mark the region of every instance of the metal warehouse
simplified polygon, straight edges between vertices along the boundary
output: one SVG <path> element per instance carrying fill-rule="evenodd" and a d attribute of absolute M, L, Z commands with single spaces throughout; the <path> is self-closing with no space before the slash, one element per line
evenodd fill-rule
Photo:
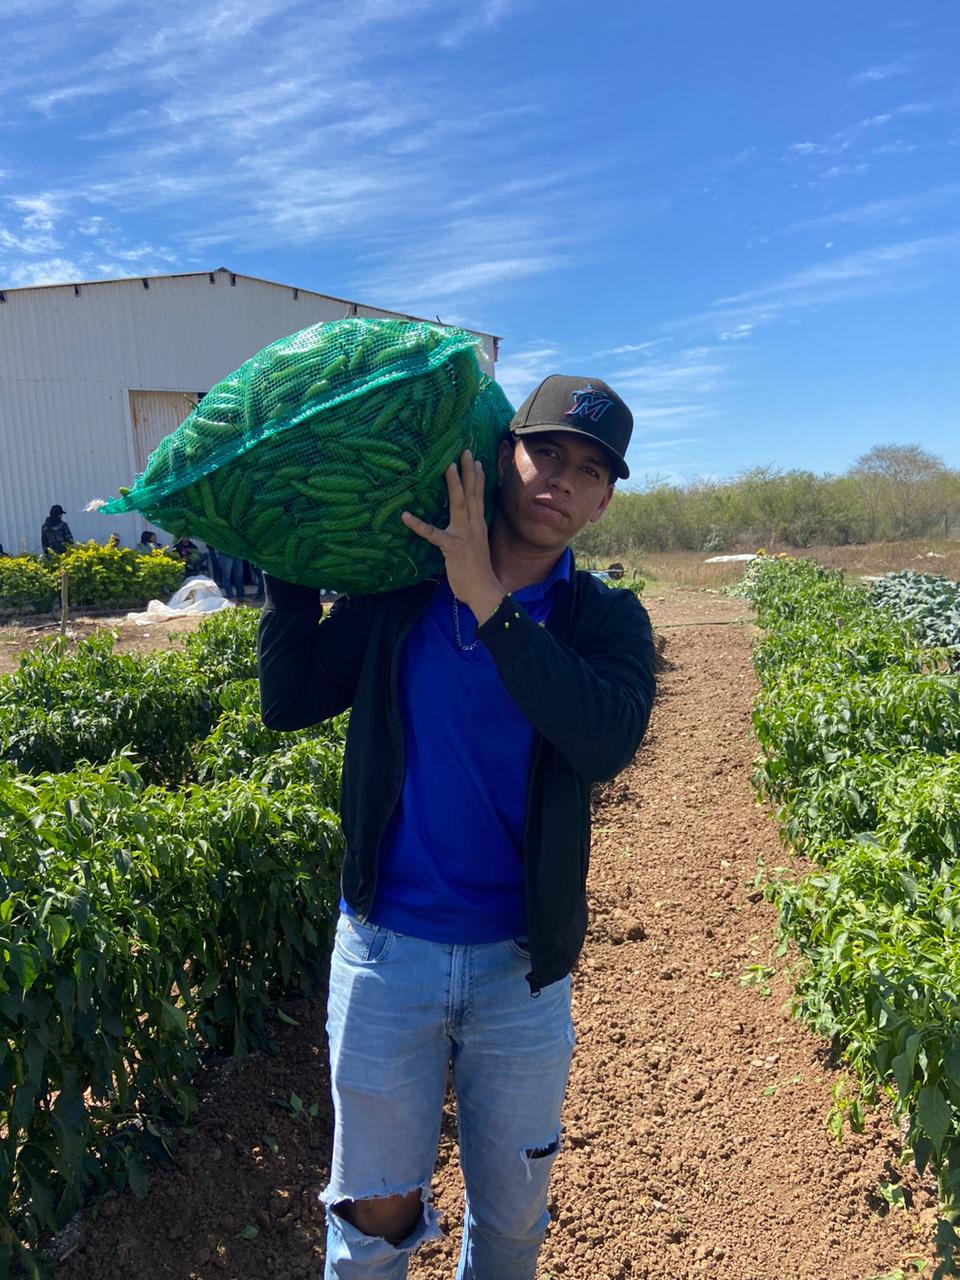
<path fill-rule="evenodd" d="M 219 267 L 216 271 L 0 290 L 0 541 L 7 552 L 39 551 L 41 523 L 54 502 L 62 505 L 76 541 L 105 541 L 114 530 L 128 547 L 136 542 L 144 521 L 134 513 L 110 518 L 83 510 L 92 499 L 110 497 L 142 470 L 152 449 L 184 419 L 197 397 L 267 343 L 312 324 L 350 316 L 397 317 L 398 313 L 246 276 Z M 478 332 L 492 373 L 499 339 Z"/>

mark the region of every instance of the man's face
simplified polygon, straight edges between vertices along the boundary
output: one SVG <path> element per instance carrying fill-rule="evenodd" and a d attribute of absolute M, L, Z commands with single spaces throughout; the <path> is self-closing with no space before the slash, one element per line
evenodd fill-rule
<path fill-rule="evenodd" d="M 610 480 L 610 462 L 603 448 L 579 435 L 563 432 L 545 432 L 508 439 L 501 444 L 498 459 L 498 475 L 500 483 L 500 512 L 515 534 L 531 545 L 541 548 L 562 550 L 583 527 L 600 519 L 614 493 Z"/>

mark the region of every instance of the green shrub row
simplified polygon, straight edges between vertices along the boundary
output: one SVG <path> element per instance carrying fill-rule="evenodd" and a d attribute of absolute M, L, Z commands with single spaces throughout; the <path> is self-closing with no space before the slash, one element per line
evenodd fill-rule
<path fill-rule="evenodd" d="M 29 780 L 9 772 L 0 782 L 0 1273 L 9 1274 L 14 1259 L 27 1266 L 40 1234 L 63 1226 L 91 1188 L 120 1169 L 136 1189 L 144 1178 L 129 1121 L 153 1127 L 172 1115 L 186 1117 L 195 1106 L 189 1080 L 204 1047 L 241 1054 L 266 1038 L 264 1010 L 280 990 L 309 989 L 336 902 L 341 835 L 334 811 L 335 791 L 316 784 L 332 775 L 323 758 L 328 744 L 302 742 L 291 768 L 289 748 L 253 781 L 236 778 L 189 786 L 178 793 L 147 785 L 128 759 Z M 312 774 L 305 762 L 312 749 L 317 758 Z"/>
<path fill-rule="evenodd" d="M 183 563 L 168 549 L 142 554 L 130 549 L 91 542 L 70 546 L 62 555 L 39 557 L 27 555 L 0 558 L 0 610 L 46 612 L 55 608 L 60 596 L 60 573 L 65 569 L 69 579 L 69 600 L 71 607 L 132 607 L 142 605 L 154 598 L 167 599 L 183 581 Z"/>
<path fill-rule="evenodd" d="M 266 1007 L 281 991 L 307 990 L 326 949 L 337 902 L 341 838 L 336 809 L 346 716 L 312 730 L 281 734 L 263 728 L 256 678 L 256 613 L 237 609 L 214 614 L 185 638 L 181 648 L 143 656 L 118 654 L 108 633 L 69 648 L 57 641 L 26 654 L 16 672 L 0 680 L 0 874 L 0 1275 L 41 1273 L 38 1245 L 71 1218 L 89 1193 L 106 1184 L 145 1189 L 144 1155 L 163 1150 L 164 1123 L 188 1115 L 195 1104 L 189 1081 L 204 1050 L 240 1054 L 267 1038 Z"/>
<path fill-rule="evenodd" d="M 17 670 L 0 681 L 0 758 L 11 761 L 21 773 L 72 769 L 80 760 L 104 764 L 120 751 L 129 748 L 147 781 L 174 786 L 196 773 L 195 754 L 224 711 L 219 697 L 229 681 L 255 677 L 257 613 L 233 608 L 210 616 L 187 636 L 182 650 L 166 649 L 146 655 L 116 653 L 112 634 L 101 632 L 72 646 L 59 638 L 39 645 L 23 656 Z M 259 722 L 258 703 L 248 696 L 247 716 Z M 261 725 L 259 743 L 271 741 Z"/>
<path fill-rule="evenodd" d="M 940 1276 L 957 1274 L 955 1222 L 960 1214 L 960 675 L 943 670 L 940 651 L 922 649 L 924 634 L 913 619 L 894 616 L 889 598 L 878 598 L 807 561 L 763 559 L 752 564 L 746 589 L 767 632 L 755 649 L 761 691 L 754 708 L 754 728 L 762 750 L 754 775 L 759 792 L 777 804 L 784 834 L 818 866 L 793 884 L 785 876 L 767 887 L 779 907 L 781 937 L 797 946 L 805 962 L 796 986 L 797 1013 L 835 1042 L 860 1079 L 864 1100 L 886 1092 L 908 1124 L 907 1147 L 921 1172 L 929 1165 L 937 1173 L 943 1216 L 937 1231 Z M 862 1121 L 862 1099 L 845 1099 L 837 1107 L 855 1126 Z"/>

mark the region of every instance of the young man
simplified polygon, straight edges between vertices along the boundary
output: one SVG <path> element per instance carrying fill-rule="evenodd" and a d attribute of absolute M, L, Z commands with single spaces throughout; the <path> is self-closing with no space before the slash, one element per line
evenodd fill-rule
<path fill-rule="evenodd" d="M 300 728 L 351 707 L 340 805 L 346 841 L 340 916 L 331 967 L 328 1028 L 336 1123 L 328 1205 L 326 1280 L 403 1280 L 410 1251 L 439 1231 L 428 1200 L 448 1073 L 455 1089 L 466 1208 L 458 1280 L 532 1280 L 546 1226 L 547 1176 L 560 1144 L 560 1114 L 574 1039 L 570 1015 L 570 975 L 585 935 L 591 783 L 616 775 L 631 759 L 645 732 L 655 691 L 650 621 L 636 598 L 575 570 L 568 543 L 585 524 L 599 520 L 613 495 L 613 479 L 629 475 L 623 456 L 633 427 L 628 407 L 604 382 L 554 375 L 541 382 L 517 413 L 498 455 L 499 498 L 489 531 L 484 518 L 482 467 L 467 453 L 447 472 L 450 526 L 440 530 L 404 511 L 404 524 L 443 553 L 445 576 L 402 591 L 338 601 L 321 626 L 318 593 L 267 578 L 259 651 L 263 720 L 274 729 Z"/>

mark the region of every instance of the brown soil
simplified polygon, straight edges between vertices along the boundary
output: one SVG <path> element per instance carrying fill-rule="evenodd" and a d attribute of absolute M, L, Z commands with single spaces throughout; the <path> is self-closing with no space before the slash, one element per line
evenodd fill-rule
<path fill-rule="evenodd" d="M 67 621 L 66 638 L 71 644 L 86 638 L 101 630 L 111 630 L 117 634 L 116 651 L 146 653 L 174 642 L 178 635 L 196 628 L 203 616 L 176 618 L 146 626 L 140 626 L 127 620 L 126 614 L 108 615 L 78 614 Z M 19 622 L 0 627 L 0 675 L 16 669 L 21 653 L 43 641 L 55 639 L 60 633 L 60 621 L 23 619 Z"/>
<path fill-rule="evenodd" d="M 751 627 L 742 601 L 673 591 L 647 603 L 666 640 L 660 695 L 650 733 L 636 763 L 598 797 L 591 887 L 592 925 L 574 985 L 578 1042 L 566 1108 L 566 1148 L 556 1164 L 551 1197 L 553 1223 L 541 1256 L 539 1280 L 627 1279 L 864 1280 L 928 1259 L 936 1201 L 912 1173 L 904 1177 L 911 1209 L 887 1211 L 877 1184 L 898 1179 L 898 1135 L 885 1110 L 869 1115 L 866 1133 L 835 1143 L 824 1125 L 837 1075 L 824 1045 L 789 1016 L 787 984 L 780 973 L 753 986 L 740 983 L 751 965 L 783 969 L 772 942 L 776 912 L 752 889 L 759 856 L 771 867 L 786 860 L 771 819 L 755 804 L 750 786 Z M 299 1025 L 276 1024 L 280 1052 L 207 1073 L 196 1127 L 179 1145 L 174 1166 L 157 1170 L 143 1202 L 124 1194 L 103 1201 L 75 1251 L 58 1269 L 58 1280 L 273 1278 L 319 1277 L 324 1230 L 317 1197 L 326 1177 L 330 1135 L 321 998 L 286 1006 Z M 452 1125 L 444 1126 L 436 1179 L 436 1200 L 449 1234 L 413 1258 L 413 1280 L 451 1278 L 458 1247 L 461 1195 Z M 280 1105 L 294 1094 L 320 1111 L 310 1123 Z"/>

